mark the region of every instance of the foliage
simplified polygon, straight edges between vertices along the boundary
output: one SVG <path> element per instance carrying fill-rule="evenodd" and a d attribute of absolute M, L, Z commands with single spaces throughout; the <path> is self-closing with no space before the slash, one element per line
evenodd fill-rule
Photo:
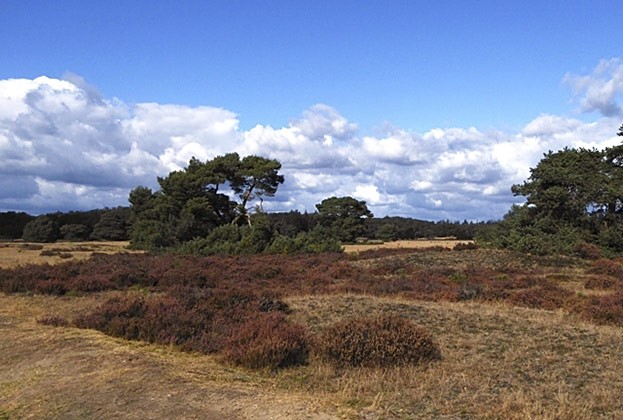
<path fill-rule="evenodd" d="M 68 224 L 60 227 L 60 233 L 62 236 L 62 238 L 68 241 L 84 241 L 88 236 L 88 229 L 86 225 L 80 224 Z"/>
<path fill-rule="evenodd" d="M 604 254 L 613 255 L 623 253 L 623 163 L 623 144 L 602 150 L 566 148 L 557 152 L 548 152 L 535 168 L 531 168 L 531 175 L 524 183 L 512 186 L 513 194 L 527 197 L 524 206 L 514 206 L 499 225 L 480 236 L 479 240 L 484 244 L 541 255 L 559 253 L 570 254 L 587 249 L 584 244 L 600 245 Z"/>
<path fill-rule="evenodd" d="M 321 358 L 338 367 L 352 367 L 357 366 L 380 367 L 416 364 L 441 358 L 441 353 L 437 345 L 433 342 L 431 334 L 424 328 L 416 325 L 406 319 L 395 316 L 379 316 L 367 318 L 357 318 L 339 322 L 325 329 L 316 341 L 315 348 Z"/>
<path fill-rule="evenodd" d="M 48 216 L 39 216 L 27 224 L 24 228 L 22 237 L 24 241 L 33 242 L 55 242 L 60 236 L 58 224 Z"/>
<path fill-rule="evenodd" d="M 167 176 L 158 178 L 160 190 L 153 193 L 149 188 L 140 186 L 130 192 L 129 200 L 131 204 L 132 220 L 133 224 L 131 238 L 134 248 L 159 249 L 177 245 L 198 238 L 205 238 L 217 227 L 229 224 L 236 226 L 247 224 L 252 225 L 250 209 L 252 202 L 261 210 L 262 197 L 273 196 L 284 179 L 278 172 L 282 165 L 277 161 L 255 156 L 247 156 L 241 159 L 235 152 L 203 162 L 192 158 L 185 170 L 172 172 Z M 239 198 L 237 202 L 232 200 L 233 195 Z"/>
<path fill-rule="evenodd" d="M 128 223 L 129 216 L 127 208 L 119 208 L 105 212 L 100 218 L 97 224 L 96 223 L 90 236 L 91 239 L 98 240 L 119 241 L 128 239 Z"/>
<path fill-rule="evenodd" d="M 368 209 L 365 201 L 360 201 L 350 197 L 330 197 L 316 205 L 319 215 L 320 224 L 329 228 L 334 237 L 343 242 L 354 242 L 357 237 L 365 235 L 366 231 L 365 226 L 365 220 L 373 217 L 372 213 Z"/>
<path fill-rule="evenodd" d="M 17 239 L 22 238 L 23 230 L 27 223 L 36 218 L 23 212 L 0 212 L 0 239 Z"/>

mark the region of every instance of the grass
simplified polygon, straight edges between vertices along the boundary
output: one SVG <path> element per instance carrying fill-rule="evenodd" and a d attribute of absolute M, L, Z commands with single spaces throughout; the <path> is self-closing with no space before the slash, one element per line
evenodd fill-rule
<path fill-rule="evenodd" d="M 247 370 L 223 363 L 218 356 L 181 352 L 174 346 L 156 345 L 113 338 L 91 330 L 41 325 L 37 320 L 52 316 L 71 320 L 115 296 L 124 296 L 129 292 L 117 290 L 62 297 L 27 294 L 0 295 L 0 418 L 45 417 L 80 418 L 192 417 L 213 418 L 543 418 L 623 418 L 623 345 L 623 327 L 594 324 L 567 307 L 547 310 L 513 306 L 513 301 L 476 299 L 465 301 L 415 299 L 404 293 L 377 293 L 371 286 L 368 293 L 353 293 L 345 285 L 349 271 L 341 261 L 333 285 L 302 289 L 300 281 L 292 283 L 282 299 L 289 305 L 288 321 L 305 326 L 312 335 L 338 322 L 361 317 L 396 315 L 428 330 L 441 351 L 441 359 L 418 365 L 386 368 L 364 367 L 336 367 L 311 354 L 309 364 L 281 370 Z M 474 280 L 475 275 L 490 275 L 483 284 L 517 285 L 548 282 L 570 292 L 574 299 L 609 296 L 621 289 L 617 262 L 588 262 L 563 258 L 539 258 L 487 250 L 447 251 L 417 251 L 392 255 L 372 253 L 346 258 L 349 264 L 369 274 L 348 281 L 386 282 L 423 275 L 440 276 L 451 288 Z M 237 271 L 254 270 L 253 281 L 265 288 L 290 272 L 287 266 L 272 265 L 275 275 L 250 264 L 240 267 L 240 261 L 215 261 L 224 277 L 230 275 L 227 263 Z M 262 259 L 264 263 L 276 264 L 272 259 Z M 152 293 L 147 287 L 141 293 Z"/>
<path fill-rule="evenodd" d="M 344 246 L 344 251 L 348 253 L 354 253 L 371 250 L 382 249 L 417 249 L 433 247 L 442 247 L 450 249 L 455 247 L 458 244 L 473 243 L 473 241 L 469 241 L 449 239 L 435 239 L 431 240 L 427 239 L 422 239 L 418 240 L 401 240 L 382 243 L 358 244 L 349 244 Z"/>
<path fill-rule="evenodd" d="M 461 418 L 618 418 L 623 416 L 623 380 L 619 374 L 623 368 L 623 329 L 585 324 L 564 313 L 476 303 L 416 302 L 397 299 L 349 295 L 333 296 L 304 296 L 288 298 L 294 320 L 307 324 L 313 330 L 350 317 L 374 314 L 393 314 L 402 316 L 428 328 L 436 338 L 443 355 L 441 361 L 418 367 L 337 369 L 321 362 L 273 373 L 266 371 L 249 371 L 220 364 L 214 356 L 183 353 L 173 348 L 115 339 L 94 331 L 42 326 L 34 321 L 51 311 L 66 316 L 85 310 L 117 292 L 109 292 L 86 297 L 63 298 L 46 296 L 0 296 L 0 325 L 4 333 L 0 345 L 0 408 L 10 417 L 147 417 L 156 414 L 167 417 L 202 416 L 257 418 L 298 418 L 312 415 L 353 418 Z"/>
<path fill-rule="evenodd" d="M 107 253 L 130 252 L 126 249 L 130 242 L 94 242 L 62 242 L 39 244 L 20 242 L 0 242 L 0 268 L 9 268 L 33 264 L 39 264 L 43 263 L 56 264 L 63 262 L 69 259 L 80 260 L 88 259 L 94 253 Z"/>

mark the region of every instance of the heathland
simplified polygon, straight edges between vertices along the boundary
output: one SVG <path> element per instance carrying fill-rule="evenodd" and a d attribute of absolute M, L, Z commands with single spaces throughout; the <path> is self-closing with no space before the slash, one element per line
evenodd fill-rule
<path fill-rule="evenodd" d="M 114 254 L 110 244 L 6 244 L 0 252 L 12 252 L 21 259 L 0 271 L 0 418 L 578 418 L 618 418 L 623 416 L 623 379 L 623 261 L 585 252 L 583 257 L 533 256 L 506 250 L 481 249 L 470 243 L 443 243 L 417 249 L 406 243 L 387 249 L 305 255 L 194 256 L 169 254 L 130 253 L 122 246 Z M 365 348 L 359 334 L 386 347 Z M 411 340 L 409 348 L 397 348 L 395 337 Z"/>

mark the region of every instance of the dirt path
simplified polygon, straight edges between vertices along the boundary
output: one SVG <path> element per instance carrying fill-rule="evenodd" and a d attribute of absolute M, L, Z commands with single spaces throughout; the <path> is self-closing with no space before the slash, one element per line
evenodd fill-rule
<path fill-rule="evenodd" d="M 277 388 L 275 383 L 247 371 L 229 368 L 218 363 L 210 356 L 181 353 L 173 349 L 111 338 L 94 331 L 39 325 L 35 320 L 47 313 L 60 313 L 71 310 L 68 300 L 63 298 L 12 296 L 0 295 L 0 418 L 118 418 L 285 419 L 298 418 L 328 419 L 334 417 L 326 413 L 319 402 L 301 395 L 292 395 Z M 86 297 L 76 306 L 76 298 L 72 298 L 71 307 L 93 305 Z"/>

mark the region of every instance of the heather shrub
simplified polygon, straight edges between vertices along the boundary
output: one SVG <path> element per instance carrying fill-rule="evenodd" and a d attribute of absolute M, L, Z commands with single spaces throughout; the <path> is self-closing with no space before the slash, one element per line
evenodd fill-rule
<path fill-rule="evenodd" d="M 146 305 L 144 296 L 137 294 L 133 294 L 128 296 L 111 298 L 93 312 L 86 315 L 79 316 L 75 321 L 76 326 L 80 328 L 90 328 L 98 330 L 112 336 L 119 337 L 131 340 L 137 340 L 141 335 L 141 329 L 140 320 L 146 311 Z"/>
<path fill-rule="evenodd" d="M 575 310 L 584 318 L 599 324 L 603 324 L 623 326 L 623 292 L 620 291 L 614 294 L 603 296 L 593 296 L 588 298 L 576 306 Z"/>
<path fill-rule="evenodd" d="M 564 307 L 573 298 L 574 294 L 570 291 L 549 283 L 545 282 L 533 288 L 525 289 L 521 289 L 509 294 L 506 300 L 511 304 L 530 308 L 550 310 L 558 309 Z"/>
<path fill-rule="evenodd" d="M 44 316 L 38 319 L 37 318 L 37 323 L 44 325 L 58 327 L 65 327 L 70 325 L 69 321 L 66 319 L 57 315 L 44 315 Z"/>
<path fill-rule="evenodd" d="M 602 252 L 600 247 L 594 244 L 589 243 L 585 242 L 579 242 L 574 249 L 574 253 L 579 257 L 583 259 L 596 260 L 602 257 Z"/>
<path fill-rule="evenodd" d="M 34 292 L 40 294 L 53 295 L 60 296 L 65 294 L 68 290 L 66 285 L 63 281 L 55 279 L 49 280 L 41 280 L 36 283 L 34 288 Z"/>
<path fill-rule="evenodd" d="M 597 274 L 603 274 L 612 276 L 618 278 L 623 278 L 623 265 L 620 261 L 602 258 L 594 261 L 591 268 L 589 270 L 590 273 Z"/>
<path fill-rule="evenodd" d="M 482 296 L 484 291 L 484 287 L 480 284 L 466 283 L 462 283 L 459 287 L 457 294 L 457 299 L 460 301 L 474 300 Z"/>
<path fill-rule="evenodd" d="M 240 326 L 226 342 L 223 351 L 224 358 L 231 363 L 253 369 L 260 369 L 265 368 L 276 369 L 305 364 L 308 358 L 308 345 L 307 334 L 302 326 L 287 323 L 283 314 L 276 312 L 269 312 L 249 319 Z"/>
<path fill-rule="evenodd" d="M 453 248 L 454 251 L 475 250 L 480 249 L 479 245 L 473 242 L 466 243 L 462 242 L 456 244 Z"/>
<path fill-rule="evenodd" d="M 379 316 L 366 318 L 357 318 L 339 322 L 327 328 L 319 334 L 314 343 L 314 349 L 320 358 L 338 367 L 353 367 L 357 366 L 372 367 L 384 367 L 413 364 L 440 359 L 441 354 L 439 349 L 426 329 L 400 317 L 394 316 Z"/>
<path fill-rule="evenodd" d="M 614 278 L 610 276 L 604 276 L 592 275 L 585 281 L 584 286 L 587 290 L 588 289 L 609 290 L 622 283 L 621 281 Z"/>

